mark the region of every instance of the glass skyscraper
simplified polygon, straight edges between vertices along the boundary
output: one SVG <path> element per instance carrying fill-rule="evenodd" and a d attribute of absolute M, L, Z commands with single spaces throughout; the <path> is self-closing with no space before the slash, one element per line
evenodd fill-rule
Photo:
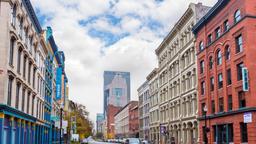
<path fill-rule="evenodd" d="M 108 71 L 104 71 L 104 116 L 106 113 L 107 107 L 108 105 L 112 105 L 116 107 L 122 107 L 126 105 L 130 100 L 130 73 L 128 72 L 109 71 Z"/>

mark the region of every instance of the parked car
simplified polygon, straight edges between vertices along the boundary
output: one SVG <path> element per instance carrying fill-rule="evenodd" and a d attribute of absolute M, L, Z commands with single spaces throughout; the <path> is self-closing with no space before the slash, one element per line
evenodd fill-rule
<path fill-rule="evenodd" d="M 142 144 L 148 144 L 150 143 L 146 140 L 144 140 L 143 139 Z"/>
<path fill-rule="evenodd" d="M 127 138 L 125 142 L 125 144 L 140 144 L 141 143 L 139 139 L 137 138 Z"/>

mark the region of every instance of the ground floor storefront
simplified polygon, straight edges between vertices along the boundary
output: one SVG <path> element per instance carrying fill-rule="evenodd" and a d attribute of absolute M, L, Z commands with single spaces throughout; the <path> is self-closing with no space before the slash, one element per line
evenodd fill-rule
<path fill-rule="evenodd" d="M 0 144 L 52 144 L 53 140 L 52 134 L 53 135 L 57 135 L 57 131 L 53 131 L 48 123 L 43 121 L 39 121 L 34 117 L 6 105 L 0 105 Z M 56 141 L 58 141 L 59 142 L 60 141 L 56 139 Z"/>
<path fill-rule="evenodd" d="M 160 136 L 159 126 L 153 126 L 155 127 L 151 127 L 150 130 L 150 143 L 154 144 L 158 144 L 160 139 L 159 140 Z"/>
<path fill-rule="evenodd" d="M 206 141 L 211 144 L 231 144 L 229 143 L 236 144 L 242 144 L 240 143 L 249 144 L 256 144 L 256 111 L 245 110 L 243 111 L 233 112 L 225 114 L 221 114 L 213 116 L 210 116 L 206 118 L 206 127 L 208 128 L 208 132 L 205 132 L 205 119 L 200 119 L 200 143 L 202 143 Z"/>
<path fill-rule="evenodd" d="M 160 137 L 160 143 L 165 144 L 169 143 L 172 144 L 197 144 L 198 142 L 198 122 L 195 120 L 189 120 L 187 121 L 171 123 L 167 123 L 162 125 L 165 127 L 165 133 L 161 132 Z"/>

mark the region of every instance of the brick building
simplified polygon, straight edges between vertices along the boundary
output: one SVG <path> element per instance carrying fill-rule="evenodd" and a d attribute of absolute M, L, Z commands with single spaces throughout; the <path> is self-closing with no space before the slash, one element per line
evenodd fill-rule
<path fill-rule="evenodd" d="M 138 109 L 138 101 L 130 101 L 130 102 L 116 113 L 114 117 L 115 121 L 115 125 L 114 123 L 115 129 L 115 137 L 118 138 L 124 138 L 135 137 L 139 137 L 139 126 Z"/>
<path fill-rule="evenodd" d="M 107 128 L 107 138 L 110 139 L 114 138 L 115 134 L 115 125 L 114 121 L 115 123 L 114 118 L 115 114 L 123 107 L 112 106 L 114 105 L 108 105 L 107 108 L 106 118 Z"/>
<path fill-rule="evenodd" d="M 219 0 L 209 12 L 194 26 L 193 30 L 196 37 L 198 76 L 198 83 L 200 131 L 200 143 L 206 140 L 206 135 L 209 143 L 217 142 L 218 143 L 247 143 L 251 144 L 256 143 L 256 98 L 255 96 L 256 90 L 253 86 L 256 82 L 256 73 L 252 72 L 256 69 L 256 50 L 255 45 L 256 29 L 255 25 L 256 21 L 256 1 L 252 0 Z M 206 127 L 210 129 L 204 129 L 206 120 Z"/>
<path fill-rule="evenodd" d="M 138 106 L 138 101 L 133 101 L 135 102 L 132 102 L 129 108 L 129 135 L 130 137 L 134 137 L 138 138 L 139 136 L 139 121 Z"/>

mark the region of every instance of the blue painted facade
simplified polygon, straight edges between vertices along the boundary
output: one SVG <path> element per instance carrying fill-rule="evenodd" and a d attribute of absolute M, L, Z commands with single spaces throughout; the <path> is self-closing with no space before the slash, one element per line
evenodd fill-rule
<path fill-rule="evenodd" d="M 57 95 L 53 96 L 51 92 L 51 96 L 49 100 L 50 106 L 53 104 L 53 101 L 62 105 L 61 101 L 62 102 L 65 102 L 65 92 L 66 84 L 68 81 L 65 72 L 65 59 L 64 52 L 58 50 L 58 47 L 55 42 L 54 38 L 52 34 L 52 30 L 49 26 L 47 29 L 47 37 L 46 35 L 47 40 L 45 41 L 49 42 L 53 52 L 53 54 L 49 54 L 48 61 L 49 61 L 48 66 L 49 70 L 47 76 L 51 76 L 48 78 L 47 78 L 49 81 L 49 86 L 52 93 L 52 86 L 53 80 L 52 78 L 54 74 L 53 73 L 55 72 L 56 77 L 55 82 L 56 86 L 55 90 L 56 90 L 55 94 Z M 51 143 L 59 143 L 60 139 L 60 130 L 59 127 L 58 129 L 54 120 L 51 120 L 51 115 L 50 115 L 51 131 L 50 137 L 51 141 Z M 53 71 L 53 63 L 54 57 L 57 61 L 57 65 L 56 70 L 57 71 Z M 64 89 L 64 94 L 62 94 L 62 86 Z M 64 81 L 62 81 L 62 77 L 64 74 Z M 51 111 L 51 107 L 49 107 L 50 109 L 50 113 Z M 62 143 L 63 141 L 63 136 L 62 138 Z M 60 116 L 57 117 L 60 119 Z"/>
<path fill-rule="evenodd" d="M 0 144 L 33 144 L 37 143 L 36 140 L 36 123 L 37 119 L 34 117 L 29 115 L 9 106 L 2 104 L 0 104 Z"/>
<path fill-rule="evenodd" d="M 31 115 L 25 113 L 13 107 L 9 106 L 5 104 L 0 104 L 0 144 L 50 144 L 59 143 L 60 131 L 56 126 L 56 123 L 51 118 L 52 107 L 55 96 L 53 96 L 53 83 L 54 81 L 53 76 L 55 72 L 53 69 L 53 60 L 55 56 L 58 64 L 58 67 L 62 68 L 61 75 L 64 75 L 64 82 L 60 84 L 65 87 L 67 82 L 67 78 L 64 69 L 64 62 L 65 60 L 64 53 L 59 51 L 55 42 L 53 38 L 51 29 L 47 27 L 47 35 L 46 42 L 49 42 L 51 48 L 54 53 L 49 52 L 44 62 L 45 64 L 45 73 L 44 77 L 45 87 L 41 87 L 44 89 L 44 100 L 43 111 L 44 109 L 43 120 L 39 119 Z M 33 27 L 38 35 L 41 35 L 43 31 L 30 1 L 31 0 L 22 0 L 21 5 L 23 5 L 26 11 L 27 16 L 30 18 Z M 65 88 L 64 90 L 64 95 L 61 95 L 61 98 L 65 98 Z M 11 1 L 3 1 L 9 3 Z M 2 2 L 1 0 L 0 6 Z"/>

